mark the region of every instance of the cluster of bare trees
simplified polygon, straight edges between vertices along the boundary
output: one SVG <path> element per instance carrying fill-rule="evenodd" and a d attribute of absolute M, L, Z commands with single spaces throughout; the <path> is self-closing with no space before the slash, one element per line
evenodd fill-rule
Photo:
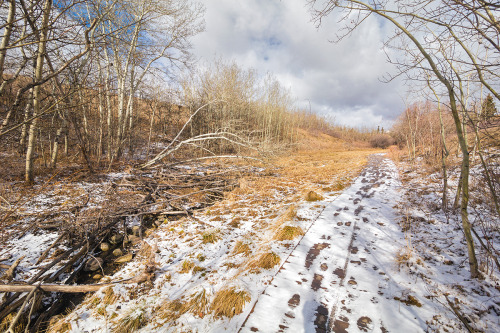
<path fill-rule="evenodd" d="M 441 112 L 449 114 L 453 120 L 455 134 L 458 142 L 462 159 L 461 174 L 461 199 L 460 206 L 463 230 L 467 241 L 471 276 L 477 278 L 479 273 L 468 212 L 469 197 L 470 141 L 468 135 L 472 134 L 479 148 L 477 152 L 481 154 L 486 153 L 480 143 L 483 137 L 479 132 L 477 126 L 482 104 L 486 94 L 490 94 L 496 101 L 500 100 L 498 89 L 500 81 L 500 28 L 499 13 L 500 7 L 496 1 L 480 0 L 444 0 L 423 2 L 411 0 L 395 1 L 379 1 L 348 0 L 328 1 L 313 0 L 309 2 L 319 23 L 323 17 L 333 13 L 341 15 L 346 24 L 338 37 L 341 38 L 349 34 L 369 16 L 373 16 L 392 25 L 396 32 L 386 41 L 386 46 L 399 51 L 391 53 L 391 60 L 397 70 L 397 75 L 405 75 L 411 87 L 421 87 L 438 105 L 438 117 Z M 447 143 L 443 142 L 443 156 L 448 154 Z M 415 146 L 414 138 L 409 138 L 409 147 Z M 491 194 L 496 198 L 495 187 L 490 186 Z M 484 163 L 485 173 L 489 175 L 490 171 Z M 473 131 L 467 130 L 473 124 Z"/>
<path fill-rule="evenodd" d="M 191 62 L 189 39 L 203 29 L 203 7 L 199 4 L 188 0 L 178 1 L 135 0 L 120 1 L 106 0 L 71 0 L 54 2 L 47 0 L 13 0 L 0 2 L 2 37 L 0 48 L 0 86 L 2 122 L 0 128 L 2 147 L 14 147 L 26 157 L 26 181 L 33 182 L 33 164 L 36 155 L 50 155 L 50 165 L 55 168 L 60 151 L 60 145 L 64 143 L 66 154 L 69 147 L 78 147 L 79 153 L 89 169 L 104 156 L 109 161 L 120 157 L 125 149 L 132 150 L 134 127 L 137 120 L 138 101 L 151 90 L 151 83 L 160 77 L 163 81 L 173 76 L 177 69 L 189 66 Z"/>
<path fill-rule="evenodd" d="M 1 2 L 3 36 L 0 48 L 0 120 L 1 150 L 17 151 L 26 160 L 25 179 L 30 184 L 34 179 L 34 164 L 55 169 L 62 156 L 76 157 L 89 170 L 108 165 L 123 158 L 153 159 L 151 165 L 184 147 L 195 148 L 197 154 L 216 156 L 227 154 L 239 154 L 241 149 L 266 150 L 293 143 L 300 118 L 291 95 L 272 75 L 261 77 L 254 69 L 244 70 L 235 63 L 219 60 L 208 66 L 196 68 L 190 52 L 190 38 L 203 30 L 203 8 L 199 3 L 188 0 L 174 1 L 142 0 L 73 0 L 53 2 L 46 0 L 22 0 Z"/>

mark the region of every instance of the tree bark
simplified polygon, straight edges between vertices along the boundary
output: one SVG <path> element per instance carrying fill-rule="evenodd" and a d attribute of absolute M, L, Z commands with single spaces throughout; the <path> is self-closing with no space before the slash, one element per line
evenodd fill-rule
<path fill-rule="evenodd" d="M 42 81 L 43 69 L 49 25 L 49 19 L 51 10 L 52 2 L 51 0 L 46 0 L 44 5 L 42 23 L 40 37 L 38 45 L 35 73 L 35 82 L 39 82 Z M 26 153 L 26 160 L 25 181 L 30 184 L 33 183 L 34 177 L 33 167 L 34 163 L 34 149 L 36 138 L 36 133 L 38 118 L 35 118 L 31 123 L 29 131 L 27 152 Z M 40 93 L 40 85 L 33 86 L 33 115 L 36 116 L 40 111 L 41 98 Z"/>

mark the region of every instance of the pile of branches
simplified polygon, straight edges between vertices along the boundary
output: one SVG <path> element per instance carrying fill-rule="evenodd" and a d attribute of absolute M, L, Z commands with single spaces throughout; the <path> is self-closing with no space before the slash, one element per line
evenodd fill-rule
<path fill-rule="evenodd" d="M 140 246 L 144 231 L 157 227 L 165 218 L 174 219 L 192 215 L 197 210 L 211 205 L 222 198 L 224 192 L 232 190 L 238 183 L 239 178 L 254 171 L 251 167 L 233 167 L 228 169 L 214 166 L 189 166 L 183 165 L 158 168 L 153 171 L 134 170 L 119 180 L 109 182 L 105 185 L 107 198 L 105 207 L 89 207 L 89 200 L 64 211 L 42 213 L 25 225 L 18 222 L 24 219 L 21 212 L 6 212 L 4 219 L 10 221 L 8 228 L 18 228 L 16 232 L 18 239 L 29 233 L 57 232 L 59 236 L 40 256 L 33 267 L 29 268 L 30 278 L 25 281 L 16 280 L 16 270 L 20 269 L 23 257 L 18 258 L 12 262 L 12 255 L 0 259 L 0 307 L 0 329 L 12 332 L 22 321 L 22 326 L 34 332 L 43 328 L 50 318 L 63 312 L 66 306 L 64 295 L 68 293 L 84 293 L 96 291 L 103 287 L 119 283 L 141 283 L 154 278 L 154 267 L 149 267 L 145 271 L 130 279 L 107 283 L 87 284 L 75 284 L 81 282 L 83 273 L 105 271 L 107 265 L 115 267 L 120 258 L 122 263 L 132 260 L 134 245 Z M 120 190 L 135 194 L 136 202 L 119 203 Z"/>

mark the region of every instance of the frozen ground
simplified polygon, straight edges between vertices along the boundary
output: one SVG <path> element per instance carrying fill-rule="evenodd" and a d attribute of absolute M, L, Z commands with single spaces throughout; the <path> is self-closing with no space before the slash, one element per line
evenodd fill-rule
<path fill-rule="evenodd" d="M 157 268 L 154 279 L 147 285 L 118 285 L 113 288 L 114 300 L 110 302 L 108 292 L 100 291 L 64 319 L 72 332 L 119 332 L 119 324 L 141 317 L 140 332 L 420 332 L 467 332 L 465 325 L 477 332 L 500 332 L 500 290 L 497 270 L 489 268 L 484 280 L 470 280 L 465 245 L 458 220 L 444 215 L 437 209 L 439 180 L 425 179 L 417 172 L 406 172 L 404 176 L 411 180 L 402 187 L 395 164 L 382 155 L 374 155 L 360 176 L 343 193 L 328 193 L 323 201 L 290 203 L 286 194 L 295 191 L 292 185 L 270 194 L 274 201 L 282 199 L 284 206 L 274 206 L 261 198 L 254 198 L 251 191 L 240 195 L 241 208 L 216 214 L 212 213 L 200 214 L 195 218 L 162 224 L 155 233 L 146 239 L 143 247 L 151 249 L 144 255 L 138 254 L 135 261 L 128 264 L 110 279 L 115 280 L 135 276 L 154 260 Z M 213 316 L 208 308 L 198 312 L 188 311 L 175 312 L 169 305 L 177 302 L 185 304 L 202 291 L 210 305 L 217 291 L 233 287 L 247 292 L 250 297 L 242 312 L 230 318 Z M 299 225 L 307 232 L 296 240 L 279 242 L 273 239 L 274 226 L 292 205 L 298 205 L 296 217 L 289 225 Z M 271 250 L 281 258 L 280 264 L 268 269 L 251 271 L 252 257 Z M 252 256 L 233 253 L 236 242 L 245 242 L 250 245 Z M 214 235 L 213 241 L 205 242 L 205 235 Z M 184 270 L 185 262 L 193 264 L 193 268 Z"/>
<path fill-rule="evenodd" d="M 369 165 L 351 187 L 329 204 L 284 264 L 269 286 L 257 300 L 241 331 L 246 332 L 417 332 L 438 331 L 456 332 L 467 331 L 448 304 L 447 297 L 477 331 L 498 332 L 499 293 L 496 280 L 470 281 L 464 255 L 465 247 L 455 226 L 442 221 L 435 221 L 427 227 L 427 232 L 417 235 L 401 231 L 407 217 L 397 207 L 404 204 L 405 196 L 394 164 L 381 156 L 373 156 Z M 435 240 L 440 240 L 444 252 L 427 260 L 418 258 L 420 251 L 412 248 L 415 243 L 421 248 L 436 246 Z M 449 241 L 452 234 L 457 235 L 456 239 Z"/>

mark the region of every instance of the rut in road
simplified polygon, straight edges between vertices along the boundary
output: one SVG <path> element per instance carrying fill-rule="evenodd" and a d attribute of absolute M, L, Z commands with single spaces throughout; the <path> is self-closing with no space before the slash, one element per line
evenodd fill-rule
<path fill-rule="evenodd" d="M 240 332 L 380 332 L 397 331 L 402 327 L 421 332 L 422 323 L 413 307 L 401 307 L 400 303 L 394 300 L 393 294 L 400 291 L 397 281 L 392 277 L 397 269 L 394 258 L 397 252 L 404 244 L 404 235 L 397 223 L 398 217 L 393 207 L 399 199 L 398 189 L 400 185 L 395 165 L 382 155 L 372 155 L 365 169 L 349 188 L 328 205 L 300 242 L 267 288 L 257 300 L 252 311 L 241 328 Z"/>

